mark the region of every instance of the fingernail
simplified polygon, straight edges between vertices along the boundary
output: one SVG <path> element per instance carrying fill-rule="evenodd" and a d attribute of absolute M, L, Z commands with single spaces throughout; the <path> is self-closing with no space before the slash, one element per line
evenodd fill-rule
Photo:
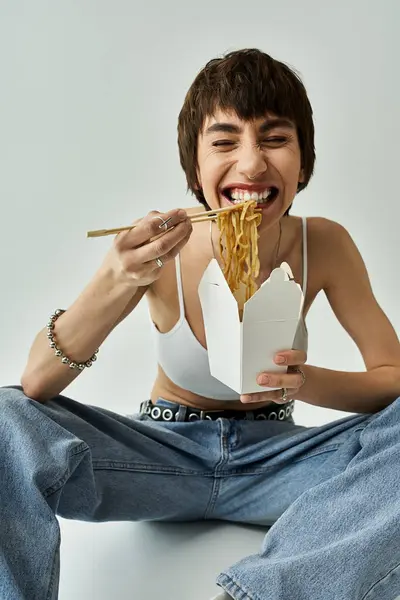
<path fill-rule="evenodd" d="M 267 375 L 261 375 L 258 379 L 259 386 L 260 385 L 267 385 L 270 381 L 270 377 Z"/>
<path fill-rule="evenodd" d="M 244 395 L 242 396 L 241 397 L 241 401 L 245 403 L 251 401 L 251 396 L 249 395 Z"/>
<path fill-rule="evenodd" d="M 182 210 L 179 210 L 178 214 L 178 218 L 182 220 L 186 219 L 187 218 L 187 214 L 186 211 L 181 209 Z"/>
<path fill-rule="evenodd" d="M 275 362 L 279 364 L 282 364 L 286 362 L 286 360 L 284 356 L 278 355 Z"/>

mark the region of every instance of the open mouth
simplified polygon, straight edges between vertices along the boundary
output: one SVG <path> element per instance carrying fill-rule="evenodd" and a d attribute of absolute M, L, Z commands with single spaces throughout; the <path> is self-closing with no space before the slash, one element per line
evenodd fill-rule
<path fill-rule="evenodd" d="M 273 202 L 277 197 L 279 193 L 278 187 L 270 186 L 261 191 L 251 191 L 238 188 L 224 188 L 222 191 L 222 195 L 232 204 L 240 204 L 240 203 L 252 200 L 257 202 L 257 205 L 261 208 L 273 203 Z"/>

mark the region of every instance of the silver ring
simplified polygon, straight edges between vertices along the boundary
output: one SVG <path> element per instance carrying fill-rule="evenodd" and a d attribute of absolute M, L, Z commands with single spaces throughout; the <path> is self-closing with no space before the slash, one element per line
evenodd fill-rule
<path fill-rule="evenodd" d="M 281 397 L 281 401 L 282 399 L 285 403 L 287 400 L 288 392 L 287 388 L 282 388 L 282 392 L 283 392 Z"/>
<path fill-rule="evenodd" d="M 295 372 L 299 373 L 302 377 L 302 381 L 301 386 L 303 386 L 305 384 L 306 378 L 304 371 L 299 367 L 293 367 L 293 372 Z"/>
<path fill-rule="evenodd" d="M 172 217 L 169 217 L 169 218 L 165 220 L 161 217 L 159 216 L 155 216 L 154 219 L 158 219 L 161 220 L 161 224 L 159 225 L 159 229 L 165 228 L 163 229 L 167 230 L 168 228 L 168 223 L 171 221 Z"/>
<path fill-rule="evenodd" d="M 155 261 L 158 267 L 161 268 L 162 268 L 164 263 L 162 261 L 160 258 L 156 258 L 158 259 L 155 259 Z"/>

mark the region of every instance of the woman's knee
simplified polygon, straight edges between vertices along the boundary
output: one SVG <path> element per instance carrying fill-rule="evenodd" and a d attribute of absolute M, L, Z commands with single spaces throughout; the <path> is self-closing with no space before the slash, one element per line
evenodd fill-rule
<path fill-rule="evenodd" d="M 25 394 L 22 387 L 17 385 L 13 386 L 0 387 L 0 431 L 2 425 L 8 429 L 11 423 L 16 421 L 20 422 L 23 417 L 31 413 L 34 401 Z"/>
<path fill-rule="evenodd" d="M 2 411 L 2 404 L 8 401 L 12 402 L 25 400 L 29 399 L 24 392 L 22 386 L 16 385 L 12 385 L 10 386 L 6 386 L 0 387 L 0 411 Z"/>

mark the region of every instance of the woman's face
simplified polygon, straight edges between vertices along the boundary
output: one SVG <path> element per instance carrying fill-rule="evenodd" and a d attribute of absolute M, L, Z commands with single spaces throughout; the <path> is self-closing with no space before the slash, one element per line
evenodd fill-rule
<path fill-rule="evenodd" d="M 297 191 L 298 183 L 304 181 L 301 166 L 301 156 L 295 124 L 288 119 L 280 118 L 270 113 L 264 118 L 243 122 L 234 111 L 225 112 L 218 109 L 213 116 L 207 118 L 198 140 L 198 179 L 205 198 L 210 207 L 214 209 L 247 200 L 253 197 L 257 201 L 263 217 L 259 230 L 267 229 L 279 221 L 293 201 Z"/>

